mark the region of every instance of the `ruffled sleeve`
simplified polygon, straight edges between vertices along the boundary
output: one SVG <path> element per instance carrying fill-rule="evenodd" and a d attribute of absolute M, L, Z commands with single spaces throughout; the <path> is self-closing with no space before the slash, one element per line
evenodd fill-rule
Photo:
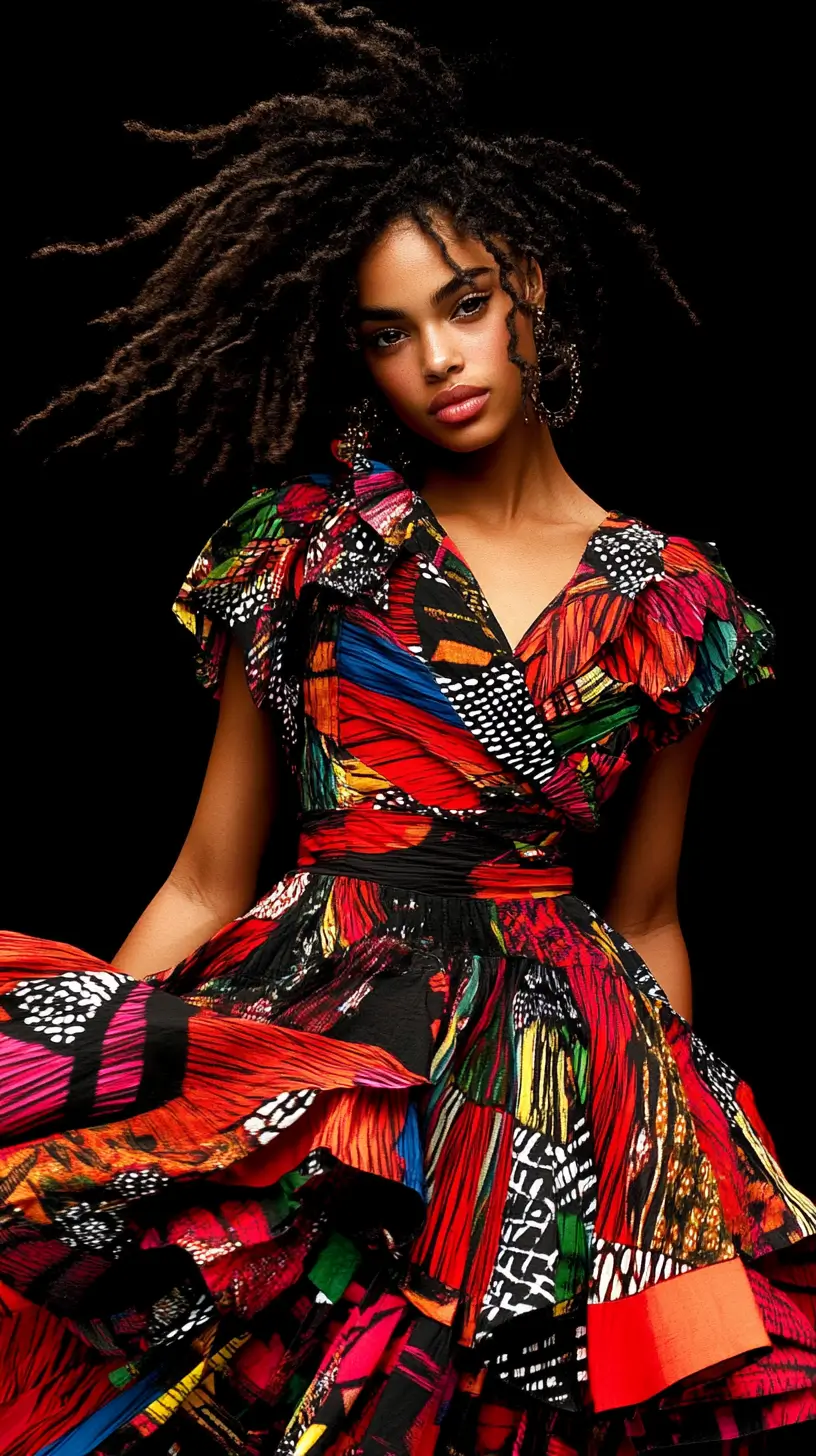
<path fill-rule="evenodd" d="M 231 636 L 242 646 L 248 684 L 255 704 L 291 713 L 291 685 L 287 682 L 286 653 L 289 628 L 296 613 L 309 535 L 326 510 L 326 488 L 309 478 L 275 488 L 258 490 L 213 533 L 190 568 L 172 604 L 173 613 L 194 636 L 196 644 L 195 669 L 198 681 L 220 699 Z"/>
<path fill-rule="evenodd" d="M 647 701 L 642 734 L 649 749 L 657 750 L 680 739 L 696 727 L 721 693 L 733 684 L 744 687 L 772 677 L 775 633 L 764 613 L 738 593 L 715 544 L 670 537 L 663 548 L 663 570 L 638 594 L 625 630 L 613 647 L 608 664 L 614 677 L 638 684 Z"/>

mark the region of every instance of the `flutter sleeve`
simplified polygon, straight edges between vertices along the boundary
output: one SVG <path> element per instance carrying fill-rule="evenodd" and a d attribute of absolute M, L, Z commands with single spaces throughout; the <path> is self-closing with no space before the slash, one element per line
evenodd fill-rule
<path fill-rule="evenodd" d="M 287 687 L 284 664 L 288 632 L 296 611 L 309 533 L 325 507 L 325 491 L 307 481 L 257 491 L 215 531 L 194 561 L 171 606 L 175 616 L 196 638 L 195 669 L 198 681 L 218 699 L 221 694 L 230 641 L 233 636 L 242 647 L 249 690 L 257 706 L 288 710 Z"/>
<path fill-rule="evenodd" d="M 663 552 L 663 572 L 640 593 L 628 628 L 618 650 L 637 657 L 637 669 L 632 674 L 647 699 L 642 734 L 648 748 L 655 751 L 677 741 L 701 723 L 713 703 L 732 685 L 745 687 L 773 677 L 774 630 L 765 613 L 738 592 L 714 544 L 670 536 Z"/>

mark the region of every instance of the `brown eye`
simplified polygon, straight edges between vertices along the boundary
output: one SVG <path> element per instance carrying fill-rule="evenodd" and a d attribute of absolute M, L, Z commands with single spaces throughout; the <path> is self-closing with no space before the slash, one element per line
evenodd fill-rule
<path fill-rule="evenodd" d="M 452 317 L 458 317 L 469 318 L 477 316 L 482 313 L 490 297 L 490 292 L 466 294 L 458 303 Z"/>
<path fill-rule="evenodd" d="M 363 344 L 376 349 L 384 349 L 391 348 L 406 336 L 402 331 L 392 328 L 386 328 L 365 336 Z"/>

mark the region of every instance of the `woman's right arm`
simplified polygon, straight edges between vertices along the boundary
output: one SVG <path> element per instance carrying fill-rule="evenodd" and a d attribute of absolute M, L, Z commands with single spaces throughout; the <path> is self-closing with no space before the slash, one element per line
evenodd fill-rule
<path fill-rule="evenodd" d="M 202 790 L 190 830 L 171 873 L 146 908 L 110 963 L 138 980 L 178 963 L 227 923 L 251 907 L 255 897 L 259 865 L 278 806 L 278 750 L 271 715 L 257 708 L 247 686 L 242 650 L 233 639 L 228 656 L 219 707 L 218 723 Z"/>

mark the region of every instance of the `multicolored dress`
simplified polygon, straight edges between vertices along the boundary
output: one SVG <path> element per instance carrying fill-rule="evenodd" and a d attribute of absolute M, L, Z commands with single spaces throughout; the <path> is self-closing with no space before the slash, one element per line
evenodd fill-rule
<path fill-rule="evenodd" d="M 566 848 L 572 830 L 592 830 L 626 769 L 694 729 L 723 688 L 768 677 L 772 632 L 762 613 L 738 595 L 713 546 L 668 536 L 613 510 L 594 532 L 571 579 L 512 649 L 472 573 L 420 494 L 384 464 L 339 479 L 315 474 L 256 492 L 211 538 L 183 583 L 173 610 L 196 637 L 200 681 L 219 695 L 230 638 L 240 641 L 253 700 L 277 716 L 301 803 L 297 862 L 256 904 L 180 962 L 141 983 L 73 946 L 6 932 L 0 941 L 0 1388 L 0 1450 L 19 1456 L 149 1456 L 531 1456 L 636 1452 L 747 1436 L 816 1417 L 813 1260 L 816 1208 L 785 1180 L 749 1089 L 676 1011 L 633 947 L 573 892 Z"/>

